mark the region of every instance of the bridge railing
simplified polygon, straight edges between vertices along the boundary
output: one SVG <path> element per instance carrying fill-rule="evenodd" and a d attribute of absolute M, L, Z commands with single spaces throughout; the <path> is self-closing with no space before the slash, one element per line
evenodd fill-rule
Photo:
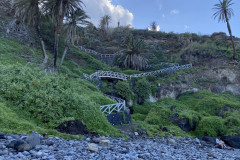
<path fill-rule="evenodd" d="M 172 67 L 166 68 L 159 70 L 148 72 L 137 74 L 129 75 L 122 73 L 110 71 L 98 71 L 90 75 L 84 74 L 84 77 L 92 79 L 103 78 L 111 78 L 125 80 L 131 79 L 133 77 L 143 77 L 152 75 L 156 75 L 162 73 L 169 72 L 174 72 L 178 70 L 190 68 L 192 67 L 192 64 L 188 64 L 184 65 L 180 65 L 182 66 L 177 65 Z"/>
<path fill-rule="evenodd" d="M 116 101 L 117 102 L 119 103 L 105 105 L 101 106 L 100 107 L 100 108 L 103 113 L 110 114 L 113 112 L 118 112 L 122 110 L 124 111 L 126 108 L 126 103 L 124 99 L 123 101 L 123 99 L 108 95 L 104 94 L 104 96 L 106 96 Z"/>
<path fill-rule="evenodd" d="M 165 68 L 163 69 L 150 72 L 148 72 L 137 74 L 132 75 L 129 77 L 141 77 L 153 75 L 156 75 L 160 73 L 169 72 L 174 72 L 178 70 L 190 68 L 192 67 L 192 64 L 186 64 L 188 65 L 175 66 L 167 68 Z"/>
<path fill-rule="evenodd" d="M 98 55 L 102 56 L 101 55 L 101 53 L 99 53 L 93 50 L 84 48 L 83 46 L 77 46 L 79 49 L 80 50 L 85 52 L 89 54 Z"/>
<path fill-rule="evenodd" d="M 111 114 L 113 112 L 120 112 L 121 110 L 125 110 L 125 104 L 121 103 L 115 103 L 117 104 L 112 104 L 101 106 L 100 107 L 100 108 L 102 112 L 102 113 Z"/>

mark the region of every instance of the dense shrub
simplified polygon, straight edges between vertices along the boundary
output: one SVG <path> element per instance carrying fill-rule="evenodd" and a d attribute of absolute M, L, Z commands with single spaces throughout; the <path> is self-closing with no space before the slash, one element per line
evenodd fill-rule
<path fill-rule="evenodd" d="M 129 100 L 133 98 L 133 94 L 130 86 L 128 82 L 126 81 L 119 81 L 116 85 L 116 90 L 117 94 L 118 94 L 123 98 Z"/>
<path fill-rule="evenodd" d="M 209 116 L 211 117 L 204 117 L 200 122 L 198 126 L 196 131 L 197 135 L 202 136 L 200 137 L 207 136 L 215 137 L 224 135 L 226 132 L 226 126 L 224 124 L 224 120 L 222 118 L 214 116 Z"/>
<path fill-rule="evenodd" d="M 158 125 L 160 130 L 164 126 L 168 133 L 164 133 L 163 135 L 172 134 L 179 136 L 185 135 L 196 136 L 203 136 L 207 135 L 210 136 L 233 135 L 240 134 L 240 117 L 240 98 L 234 96 L 229 94 L 216 94 L 206 91 L 200 91 L 195 93 L 191 92 L 187 92 L 181 96 L 176 100 L 169 98 L 162 99 L 155 103 L 146 105 L 134 106 L 134 112 L 133 116 L 135 121 L 144 121 L 144 125 L 145 129 L 153 125 Z M 187 118 L 190 124 L 194 129 L 190 132 L 182 132 L 178 125 L 171 122 L 171 116 L 177 112 L 179 119 Z"/>
<path fill-rule="evenodd" d="M 150 93 L 151 93 L 151 83 L 150 83 L 145 79 L 147 78 L 142 78 L 138 80 L 137 80 L 135 88 L 135 93 L 136 91 L 137 96 L 144 100 L 148 98 Z"/>
<path fill-rule="evenodd" d="M 22 112 L 39 124 L 46 123 L 48 126 L 55 125 L 65 117 L 73 117 L 78 119 L 85 123 L 90 131 L 96 131 L 103 134 L 112 133 L 116 131 L 108 122 L 107 120 L 101 112 L 99 106 L 115 102 L 99 94 L 94 86 L 85 80 L 77 79 L 72 80 L 62 75 L 49 75 L 37 69 L 19 65 L 7 66 L 0 65 L 0 96 L 7 100 L 12 102 L 18 108 L 14 107 L 13 109 L 18 112 Z"/>
<path fill-rule="evenodd" d="M 182 49 L 181 53 L 181 57 L 184 62 L 191 63 L 195 63 L 201 61 L 201 59 L 205 58 L 209 58 L 217 56 L 219 56 L 215 54 L 217 49 L 214 43 L 210 42 L 208 43 L 206 42 L 202 44 L 197 42 L 192 42 L 194 43 L 190 43 L 186 48 Z"/>

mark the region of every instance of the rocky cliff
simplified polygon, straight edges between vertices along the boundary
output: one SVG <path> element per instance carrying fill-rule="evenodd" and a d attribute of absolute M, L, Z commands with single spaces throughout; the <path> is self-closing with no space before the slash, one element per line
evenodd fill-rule
<path fill-rule="evenodd" d="M 209 61 L 205 62 L 198 66 L 193 67 L 193 68 L 186 72 L 182 72 L 176 73 L 176 76 L 172 79 L 168 79 L 162 82 L 158 82 L 158 89 L 156 97 L 157 99 L 161 99 L 167 97 L 177 98 L 178 96 L 187 91 L 208 90 L 215 93 L 221 93 L 228 92 L 240 97 L 240 67 L 239 63 L 234 62 L 230 60 L 224 59 L 210 59 Z M 154 100 L 153 99 L 152 95 L 150 99 Z"/>

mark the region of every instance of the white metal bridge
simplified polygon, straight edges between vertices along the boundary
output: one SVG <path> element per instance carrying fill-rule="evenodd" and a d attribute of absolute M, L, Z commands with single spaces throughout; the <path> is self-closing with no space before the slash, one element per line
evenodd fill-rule
<path fill-rule="evenodd" d="M 132 78 L 133 77 L 144 77 L 152 75 L 154 75 L 154 76 L 161 73 L 171 73 L 176 71 L 179 70 L 190 68 L 192 67 L 192 64 L 187 64 L 185 65 L 180 65 L 171 67 L 158 70 L 149 72 L 146 72 L 138 74 L 128 75 L 123 73 L 110 71 L 98 71 L 90 75 L 84 73 L 83 76 L 87 79 L 91 80 L 95 79 L 108 78 L 112 79 L 127 80 Z"/>

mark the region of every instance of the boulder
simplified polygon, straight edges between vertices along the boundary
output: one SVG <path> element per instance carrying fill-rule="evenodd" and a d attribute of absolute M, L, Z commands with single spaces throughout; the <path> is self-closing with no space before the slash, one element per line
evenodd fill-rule
<path fill-rule="evenodd" d="M 226 144 L 234 148 L 240 149 L 240 135 L 235 135 L 237 136 L 223 136 L 222 139 Z"/>
<path fill-rule="evenodd" d="M 30 151 L 32 148 L 30 144 L 24 143 L 22 144 L 17 147 L 17 151 L 19 152 Z"/>
<path fill-rule="evenodd" d="M 31 134 L 31 135 L 27 137 L 26 141 L 33 149 L 36 145 L 40 145 L 41 138 L 39 134 L 35 133 Z"/>
<path fill-rule="evenodd" d="M 206 136 L 201 139 L 206 142 L 211 144 L 216 145 L 216 138 L 214 137 L 210 137 Z"/>
<path fill-rule="evenodd" d="M 195 129 L 197 124 L 195 121 L 192 122 L 193 126 L 191 126 L 188 118 L 179 118 L 179 117 L 178 113 L 174 113 L 176 114 L 171 115 L 171 122 L 179 126 L 183 131 L 188 132 Z"/>
<path fill-rule="evenodd" d="M 74 120 L 70 121 L 67 121 L 61 124 L 57 127 L 55 129 L 60 132 L 63 133 L 71 134 L 75 135 L 79 135 L 79 134 L 83 135 L 88 134 L 87 128 L 83 123 L 78 120 Z"/>
<path fill-rule="evenodd" d="M 26 143 L 22 140 L 13 140 L 5 147 L 10 148 L 12 148 L 16 150 L 18 150 L 18 148 L 20 145 Z"/>
<path fill-rule="evenodd" d="M 0 133 L 0 139 L 5 139 L 6 138 L 4 133 Z"/>
<path fill-rule="evenodd" d="M 89 150 L 94 152 L 98 152 L 98 146 L 97 145 L 93 143 L 89 143 L 88 145 L 87 143 L 88 149 Z"/>
<path fill-rule="evenodd" d="M 98 143 L 102 146 L 108 146 L 106 147 L 110 146 L 110 141 L 108 140 L 102 140 Z"/>

